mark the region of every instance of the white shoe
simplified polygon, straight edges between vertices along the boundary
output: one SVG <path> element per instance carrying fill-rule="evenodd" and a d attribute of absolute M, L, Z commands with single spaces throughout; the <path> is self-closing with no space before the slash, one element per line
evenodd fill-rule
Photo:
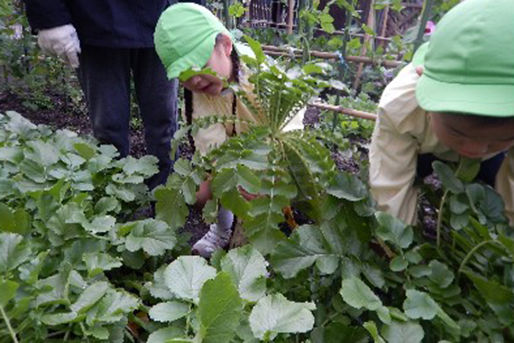
<path fill-rule="evenodd" d="M 192 246 L 192 253 L 199 255 L 205 258 L 209 258 L 216 249 L 221 248 L 225 248 L 228 244 L 232 235 L 232 231 L 231 227 L 222 228 L 215 223 L 210 225 L 209 231 L 200 239 Z"/>

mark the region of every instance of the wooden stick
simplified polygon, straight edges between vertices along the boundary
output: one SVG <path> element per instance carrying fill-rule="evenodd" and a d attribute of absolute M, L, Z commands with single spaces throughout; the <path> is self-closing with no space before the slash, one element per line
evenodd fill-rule
<path fill-rule="evenodd" d="M 288 23 L 276 23 L 266 20 L 262 19 L 260 20 L 250 20 L 249 19 L 248 24 L 252 25 L 253 24 L 264 24 L 269 25 L 273 24 L 274 25 L 278 28 L 282 27 L 287 28 Z M 392 38 L 383 36 L 374 36 L 376 37 L 372 37 L 372 39 L 389 42 L 392 41 Z M 330 35 L 343 35 L 345 31 L 336 30 L 329 34 Z M 353 37 L 364 37 L 365 35 L 366 34 L 356 33 L 351 33 L 349 34 Z M 323 30 L 319 28 L 314 28 L 315 31 L 327 33 Z M 293 29 L 297 26 L 293 24 Z"/>
<path fill-rule="evenodd" d="M 293 24 L 294 10 L 295 0 L 288 0 L 288 17 L 287 30 L 287 34 L 290 35 L 293 33 Z"/>
<path fill-rule="evenodd" d="M 403 61 L 387 60 L 375 60 L 369 57 L 363 56 L 346 56 L 346 61 L 351 62 L 358 63 L 375 64 L 379 64 L 389 68 L 394 68 L 399 66 L 403 64 Z M 274 56 L 291 56 L 287 48 L 280 48 L 274 47 L 269 49 L 268 46 L 262 45 L 263 50 L 267 55 Z M 310 51 L 310 54 L 315 57 L 326 59 L 339 59 L 339 54 L 328 52 L 314 51 Z M 294 58 L 301 58 L 301 50 L 293 48 Z"/>
<path fill-rule="evenodd" d="M 377 115 L 367 112 L 351 109 L 340 106 L 332 105 L 319 102 L 315 102 L 313 103 L 309 103 L 308 106 L 309 106 L 321 109 L 340 113 L 355 117 L 364 119 L 373 120 L 375 121 L 377 119 Z"/>
<path fill-rule="evenodd" d="M 389 12 L 390 8 L 389 5 L 387 5 L 384 10 L 383 20 L 380 36 L 385 36 L 386 31 L 387 27 L 387 22 L 389 18 Z M 382 46 L 384 46 L 384 42 L 383 41 L 379 43 Z"/>
<path fill-rule="evenodd" d="M 367 23 L 366 25 L 374 31 L 375 17 L 374 4 L 374 0 L 370 0 L 370 6 L 368 14 Z M 360 84 L 360 78 L 362 74 L 364 66 L 364 63 L 361 62 L 358 67 L 354 81 L 353 86 L 353 90 L 357 90 Z M 367 51 L 367 44 L 370 39 L 370 35 L 366 33 L 364 37 L 363 42 L 361 49 L 360 56 L 365 56 Z"/>

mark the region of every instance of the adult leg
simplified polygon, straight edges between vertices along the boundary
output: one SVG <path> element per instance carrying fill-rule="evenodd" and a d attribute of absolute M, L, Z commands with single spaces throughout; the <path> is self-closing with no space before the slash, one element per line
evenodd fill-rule
<path fill-rule="evenodd" d="M 129 138 L 130 96 L 130 49 L 108 48 L 83 45 L 80 57 L 80 66 L 78 70 L 78 76 L 87 102 L 94 135 L 101 143 L 114 145 L 119 151 L 121 156 L 126 156 L 129 152 Z"/>
<path fill-rule="evenodd" d="M 150 179 L 148 183 L 149 187 L 153 188 L 158 185 L 166 182 L 167 178 L 171 171 L 174 159 L 170 155 L 170 142 L 177 128 L 177 95 L 178 83 L 176 79 L 170 81 L 167 78 L 165 70 L 154 49 L 146 48 L 133 49 L 131 62 L 137 96 L 145 131 L 145 138 L 147 146 L 147 152 L 155 156 L 159 159 L 159 173 Z"/>

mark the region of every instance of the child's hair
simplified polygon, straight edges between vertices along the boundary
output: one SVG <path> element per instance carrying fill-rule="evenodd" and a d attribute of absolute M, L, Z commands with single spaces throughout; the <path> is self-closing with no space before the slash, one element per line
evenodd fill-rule
<path fill-rule="evenodd" d="M 184 112 L 186 120 L 187 125 L 192 125 L 193 101 L 193 96 L 191 91 L 184 88 Z M 240 63 L 239 56 L 234 46 L 230 56 L 232 64 L 232 74 L 234 79 L 236 83 L 239 83 Z M 232 104 L 232 114 L 235 118 L 236 114 L 236 96 L 234 93 Z M 188 139 L 190 144 L 193 149 L 195 150 L 194 141 L 189 131 Z M 215 45 L 221 44 L 221 38 L 222 32 L 216 36 Z M 230 134 L 233 135 L 234 131 Z"/>

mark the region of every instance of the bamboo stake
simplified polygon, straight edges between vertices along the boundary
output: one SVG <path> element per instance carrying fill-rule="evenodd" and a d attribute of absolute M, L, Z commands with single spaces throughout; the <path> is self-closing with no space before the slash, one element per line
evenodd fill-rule
<path fill-rule="evenodd" d="M 293 33 L 293 26 L 294 10 L 295 0 L 288 0 L 288 17 L 287 30 L 287 34 L 290 35 Z"/>
<path fill-rule="evenodd" d="M 389 12 L 390 8 L 389 5 L 387 5 L 384 10 L 383 21 L 382 27 L 381 29 L 380 36 L 385 36 L 386 31 L 387 27 L 387 22 L 389 18 Z M 379 44 L 383 46 L 384 46 L 384 42 L 382 40 Z"/>
<path fill-rule="evenodd" d="M 367 21 L 367 26 L 370 28 L 374 30 L 375 17 L 374 12 L 375 14 L 374 7 L 374 0 L 370 0 L 370 6 Z M 353 85 L 353 90 L 357 90 L 360 84 L 360 78 L 362 74 L 364 66 L 364 63 L 360 63 L 357 71 Z M 360 56 L 365 56 L 367 51 L 367 44 L 370 40 L 370 36 L 367 32 L 364 37 L 363 44 L 361 49 Z"/>
<path fill-rule="evenodd" d="M 262 19 L 263 20 L 249 20 L 248 23 L 250 26 L 253 25 L 263 24 L 268 25 L 268 26 L 272 24 L 276 26 L 278 28 L 283 27 L 287 28 L 288 24 L 286 23 L 274 23 L 270 21 Z M 376 40 L 389 42 L 393 40 L 389 37 L 381 36 L 376 36 L 372 37 L 369 37 L 375 40 Z M 345 31 L 340 30 L 336 30 L 329 34 L 330 35 L 344 35 Z M 366 34 L 356 33 L 350 33 L 350 36 L 355 37 L 364 37 L 365 35 Z M 318 32 L 322 32 L 326 34 L 328 34 L 327 32 L 319 28 L 314 28 L 314 30 Z M 297 26 L 293 24 L 293 29 Z"/>
<path fill-rule="evenodd" d="M 343 106 L 337 106 L 323 103 L 319 102 L 315 102 L 313 103 L 309 103 L 308 106 L 309 106 L 321 109 L 340 113 L 354 117 L 375 121 L 377 119 L 377 115 L 367 112 L 341 107 Z"/>
<path fill-rule="evenodd" d="M 399 66 L 403 64 L 403 61 L 387 60 L 375 60 L 369 57 L 363 56 L 346 56 L 345 60 L 349 62 L 371 64 L 379 64 L 384 66 L 388 68 L 394 68 Z M 292 49 L 274 47 L 268 48 L 269 46 L 262 45 L 263 50 L 267 55 L 272 56 L 291 56 L 290 51 L 292 50 L 295 58 L 302 58 L 301 52 L 302 53 L 299 49 L 292 48 Z M 339 55 L 335 53 L 328 52 L 314 51 L 309 51 L 312 56 L 324 59 L 339 59 Z"/>

